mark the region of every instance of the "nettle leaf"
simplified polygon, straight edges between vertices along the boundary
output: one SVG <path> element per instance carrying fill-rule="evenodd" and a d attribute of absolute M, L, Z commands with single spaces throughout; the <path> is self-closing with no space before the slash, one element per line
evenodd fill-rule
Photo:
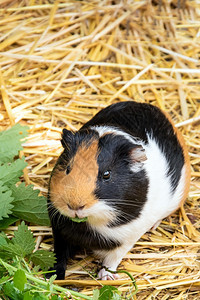
<path fill-rule="evenodd" d="M 44 225 L 49 226 L 50 222 L 47 210 L 47 201 L 45 197 L 43 196 L 38 196 L 39 192 L 39 190 L 33 190 L 33 185 L 31 185 L 25 186 L 25 183 L 21 183 L 18 187 L 13 186 L 12 189 L 12 195 L 14 199 L 12 203 L 14 205 L 13 210 L 12 209 L 14 215 L 19 218 L 38 225 Z"/>
<path fill-rule="evenodd" d="M 11 190 L 9 190 L 5 185 L 4 186 L 2 181 L 0 181 L 0 220 L 3 220 L 3 218 L 7 218 L 9 214 L 13 213 L 11 211 L 11 210 L 13 207 L 12 203 L 13 199 Z"/>
<path fill-rule="evenodd" d="M 35 240 L 31 231 L 32 230 L 29 230 L 27 225 L 23 222 L 18 226 L 18 230 L 14 232 L 14 237 L 12 238 L 12 242 L 14 246 L 18 246 L 21 247 L 22 251 L 22 255 L 25 256 L 31 254 L 35 247 Z"/>
<path fill-rule="evenodd" d="M 115 299 L 119 300 L 121 299 L 120 292 L 116 287 L 110 286 L 105 285 L 104 287 L 100 289 L 99 296 L 99 300 L 106 300 L 108 299 L 113 300 L 117 300 Z"/>
<path fill-rule="evenodd" d="M 4 246 L 8 245 L 8 239 L 5 233 L 3 232 L 1 232 L 0 235 L 0 247 L 4 247 Z"/>
<path fill-rule="evenodd" d="M 16 255 L 21 256 L 22 250 L 21 246 L 17 245 L 13 245 L 12 241 L 7 238 L 6 234 L 2 232 L 0 235 L 0 257 L 3 258 L 7 257 L 8 258 L 12 258 Z"/>
<path fill-rule="evenodd" d="M 11 243 L 8 243 L 6 246 L 2 247 L 0 247 L 0 257 L 4 258 L 8 258 L 11 259 L 15 256 L 23 257 L 24 256 L 24 252 L 22 247 L 19 245 L 15 245 Z"/>
<path fill-rule="evenodd" d="M 30 258 L 33 262 L 35 264 L 40 266 L 42 270 L 46 270 L 54 266 L 54 264 L 56 261 L 54 253 L 49 251 L 43 250 L 38 250 L 32 254 Z"/>
<path fill-rule="evenodd" d="M 7 227 L 19 220 L 20 219 L 14 216 L 10 215 L 9 214 L 9 218 L 3 218 L 3 220 L 0 220 L 0 230 L 6 229 Z"/>
<path fill-rule="evenodd" d="M 18 269 L 15 273 L 13 279 L 14 286 L 21 291 L 25 290 L 24 289 L 25 284 L 27 283 L 27 279 L 25 273 L 22 269 Z"/>
<path fill-rule="evenodd" d="M 23 173 L 23 169 L 27 166 L 27 162 L 26 164 L 24 156 L 22 159 L 18 159 L 11 163 L 7 163 L 0 166 L 0 181 L 2 181 L 2 183 L 8 187 L 12 187 L 11 186 L 16 184 L 19 180 L 19 177 L 21 177 Z"/>
<path fill-rule="evenodd" d="M 100 291 L 98 289 L 94 289 L 96 290 L 93 290 L 93 295 L 92 300 L 98 300 L 99 298 Z"/>
<path fill-rule="evenodd" d="M 0 234 L 0 257 L 5 258 L 3 257 L 12 258 L 15 256 L 24 257 L 31 254 L 35 247 L 35 240 L 32 233 L 25 224 L 23 221 L 18 227 L 18 230 L 14 232 L 14 236 L 11 240 L 7 239 L 6 235 Z"/>
<path fill-rule="evenodd" d="M 0 162 L 5 163 L 12 161 L 15 156 L 17 156 L 19 151 L 23 149 L 21 143 L 21 139 L 25 138 L 26 137 L 28 133 L 27 134 L 28 127 L 26 126 L 21 126 L 20 124 L 16 124 L 11 128 L 7 130 L 3 131 L 0 132 Z"/>

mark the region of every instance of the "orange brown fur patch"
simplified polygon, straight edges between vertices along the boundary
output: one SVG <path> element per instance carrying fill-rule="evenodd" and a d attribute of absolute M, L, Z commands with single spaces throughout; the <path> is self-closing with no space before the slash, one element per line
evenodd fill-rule
<path fill-rule="evenodd" d="M 180 205 L 183 204 L 187 197 L 189 191 L 190 185 L 191 174 L 190 165 L 190 160 L 186 144 L 185 143 L 184 139 L 181 133 L 175 126 L 171 118 L 168 113 L 164 112 L 163 112 L 172 125 L 175 133 L 180 144 L 183 150 L 183 152 L 185 164 L 184 163 L 185 169 L 185 186 L 183 195 L 181 200 Z"/>
<path fill-rule="evenodd" d="M 67 176 L 65 171 L 60 171 L 58 167 L 53 174 L 51 180 L 50 186 L 51 200 L 54 204 L 56 208 L 61 209 L 59 210 L 64 211 L 68 204 L 71 208 L 75 210 L 82 206 L 86 208 L 90 207 L 97 202 L 97 199 L 95 198 L 94 191 L 96 187 L 96 181 L 98 173 L 97 155 L 98 147 L 98 141 L 95 140 L 88 146 L 84 144 L 79 147 L 72 161 L 70 173 Z"/>

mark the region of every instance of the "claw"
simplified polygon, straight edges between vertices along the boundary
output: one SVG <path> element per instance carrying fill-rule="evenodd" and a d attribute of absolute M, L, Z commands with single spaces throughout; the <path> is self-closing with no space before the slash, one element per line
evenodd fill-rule
<path fill-rule="evenodd" d="M 104 268 L 103 268 L 99 271 L 98 275 L 98 279 L 103 280 L 114 280 L 119 279 L 119 275 L 114 273 L 112 273 L 108 271 Z"/>

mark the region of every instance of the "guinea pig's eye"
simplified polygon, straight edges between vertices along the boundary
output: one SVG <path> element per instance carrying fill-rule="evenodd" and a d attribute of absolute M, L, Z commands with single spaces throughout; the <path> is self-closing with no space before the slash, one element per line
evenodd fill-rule
<path fill-rule="evenodd" d="M 111 175 L 111 171 L 108 170 L 103 173 L 103 178 L 105 181 L 109 180 Z"/>
<path fill-rule="evenodd" d="M 70 170 L 70 166 L 67 166 L 66 171 L 67 176 L 69 174 L 71 169 Z"/>

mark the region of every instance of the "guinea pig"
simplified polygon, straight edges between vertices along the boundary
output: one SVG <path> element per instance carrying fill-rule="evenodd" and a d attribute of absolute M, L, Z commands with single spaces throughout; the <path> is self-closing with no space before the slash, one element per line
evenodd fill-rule
<path fill-rule="evenodd" d="M 73 257 L 79 249 L 92 250 L 103 263 L 98 277 L 105 280 L 115 278 L 108 270 L 115 271 L 125 254 L 131 249 L 141 236 L 152 228 L 156 228 L 163 218 L 167 217 L 177 209 L 187 197 L 190 181 L 190 168 L 188 154 L 182 137 L 172 123 L 168 116 L 157 107 L 149 104 L 128 101 L 114 104 L 107 107 L 99 112 L 76 132 L 63 129 L 61 142 L 64 149 L 57 161 L 51 175 L 48 196 L 48 210 L 53 232 L 54 242 L 54 249 L 57 261 L 54 267 L 58 279 L 64 278 L 68 259 Z M 70 218 L 87 218 L 85 222 L 76 223 Z"/>

